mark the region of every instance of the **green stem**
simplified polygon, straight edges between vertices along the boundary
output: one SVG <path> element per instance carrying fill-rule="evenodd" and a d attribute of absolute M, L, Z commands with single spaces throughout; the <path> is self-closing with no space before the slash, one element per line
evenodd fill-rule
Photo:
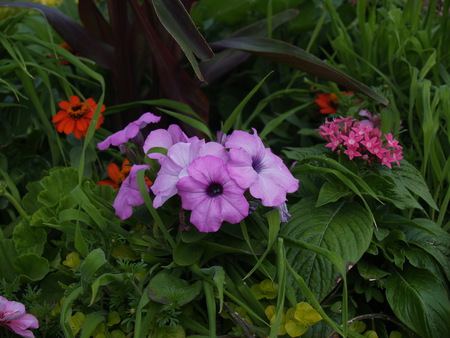
<path fill-rule="evenodd" d="M 21 206 L 19 202 L 8 192 L 7 193 L 6 188 L 4 191 L 0 192 L 0 195 L 2 195 L 6 197 L 13 205 L 19 213 L 24 219 L 28 217 L 28 215 L 25 211 Z"/>

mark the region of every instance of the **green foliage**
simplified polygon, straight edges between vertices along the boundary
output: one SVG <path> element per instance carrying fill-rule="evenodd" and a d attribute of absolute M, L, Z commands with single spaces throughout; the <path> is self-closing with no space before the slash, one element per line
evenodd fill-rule
<path fill-rule="evenodd" d="M 9 11 L 0 22 L 0 112 L 0 295 L 22 303 L 40 320 L 39 336 L 123 337 L 248 336 L 262 337 L 282 335 L 313 337 L 340 335 L 346 337 L 440 337 L 449 336 L 450 226 L 449 93 L 449 3 L 436 13 L 437 0 L 421 7 L 414 1 L 358 1 L 356 6 L 340 1 L 200 1 L 192 8 L 192 21 L 180 0 L 168 5 L 161 1 L 131 1 L 97 4 L 92 0 L 66 1 L 58 9 L 34 3 L 2 2 L 0 10 L 6 5 L 41 9 L 44 15 L 30 11 Z M 255 129 L 275 154 L 284 151 L 285 162 L 300 181 L 300 190 L 288 196 L 289 221 L 281 223 L 280 211 L 255 204 L 250 216 L 238 224 L 224 224 L 218 233 L 201 233 L 188 222 L 177 201 L 155 210 L 144 177 L 154 180 L 160 164 L 146 157 L 151 170 L 138 172 L 138 184 L 145 204 L 136 208 L 132 218 L 122 221 L 115 214 L 112 206 L 118 191 L 96 183 L 106 177 L 106 164 L 128 157 L 134 165 L 141 155 L 131 144 L 125 155 L 112 148 L 99 153 L 96 144 L 150 107 L 164 117 L 162 125 L 179 120 L 190 134 L 215 139 L 215 130 Z M 356 102 L 339 95 L 339 114 L 356 117 L 362 108 L 380 114 L 382 133 L 392 132 L 402 145 L 405 159 L 391 168 L 329 151 L 316 131 L 326 117 L 315 111 L 314 98 L 318 91 L 329 93 L 354 89 Z M 105 129 L 94 130 L 99 109 L 84 139 L 58 135 L 50 121 L 59 109 L 57 103 L 71 95 L 94 98 L 99 104 L 107 102 Z M 68 40 L 82 56 L 74 55 L 57 44 Z M 194 75 L 211 83 L 201 88 Z M 335 82 L 321 84 L 318 77 Z"/>

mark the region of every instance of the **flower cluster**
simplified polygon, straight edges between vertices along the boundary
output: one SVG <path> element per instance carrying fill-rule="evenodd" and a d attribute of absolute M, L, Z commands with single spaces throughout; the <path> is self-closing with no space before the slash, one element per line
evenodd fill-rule
<path fill-rule="evenodd" d="M 24 337 L 34 338 L 34 334 L 29 330 L 30 328 L 34 329 L 39 328 L 39 323 L 35 316 L 25 313 L 25 306 L 21 303 L 9 300 L 5 298 L 0 296 L 0 327 L 2 326 L 7 327 L 15 333 Z"/>
<path fill-rule="evenodd" d="M 367 161 L 369 164 L 376 163 L 381 163 L 391 168 L 394 161 L 400 167 L 399 160 L 403 159 L 402 152 L 402 148 L 397 140 L 394 139 L 392 133 L 382 135 L 380 129 L 372 127 L 371 123 L 362 123 L 351 117 L 339 117 L 331 120 L 327 120 L 319 128 L 319 134 L 329 143 L 325 146 L 339 152 L 344 148 L 344 153 L 348 155 L 350 159 L 357 157 Z"/>
<path fill-rule="evenodd" d="M 236 130 L 230 136 L 220 135 L 221 142 L 206 141 L 196 137 L 188 138 L 178 125 L 172 125 L 167 129 L 153 130 L 144 141 L 143 150 L 150 158 L 158 160 L 160 167 L 151 190 L 155 195 L 153 206 L 158 209 L 169 199 L 177 194 L 181 197 L 182 209 L 191 211 L 190 222 L 202 232 L 216 232 L 224 222 L 237 223 L 249 215 L 250 205 L 245 195 L 247 191 L 253 198 L 261 201 L 264 206 L 281 208 L 286 200 L 286 194 L 297 191 L 299 181 L 294 178 L 281 159 L 264 146 L 256 131 L 252 133 Z M 136 179 L 138 171 L 151 168 L 147 165 L 135 165 L 131 167 L 129 175 L 122 183 L 114 204 L 116 214 L 123 220 L 132 216 L 132 207 L 144 204 Z M 135 137 L 138 129 L 124 136 L 124 132 L 131 124 L 123 130 L 113 135 L 98 145 L 101 150 L 111 145 L 119 145 Z M 146 113 L 149 123 L 158 122 L 159 118 L 150 113 Z M 168 149 L 166 155 L 155 151 L 155 147 Z"/>
<path fill-rule="evenodd" d="M 66 135 L 73 133 L 76 138 L 85 137 L 89 126 L 93 117 L 94 113 L 97 108 L 97 103 L 92 98 L 88 98 L 86 101 L 82 102 L 78 96 L 70 96 L 70 101 L 61 101 L 58 106 L 63 110 L 59 110 L 52 120 L 58 132 L 68 134 Z M 104 121 L 104 117 L 101 113 L 106 109 L 103 104 L 100 109 L 100 114 L 97 123 L 96 128 L 97 130 Z"/>

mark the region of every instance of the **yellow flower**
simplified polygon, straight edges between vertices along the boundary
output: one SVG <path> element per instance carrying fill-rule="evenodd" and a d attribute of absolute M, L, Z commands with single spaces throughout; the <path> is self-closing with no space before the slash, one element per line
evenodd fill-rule
<path fill-rule="evenodd" d="M 69 324 L 71 329 L 73 333 L 73 335 L 75 335 L 81 330 L 82 326 L 86 319 L 85 315 L 84 314 L 80 312 L 76 312 L 69 320 Z"/>
<path fill-rule="evenodd" d="M 290 308 L 286 313 L 286 321 L 285 328 L 290 337 L 297 337 L 302 335 L 307 331 L 308 327 L 308 326 L 304 325 L 298 321 L 295 317 L 295 312 L 297 311 L 293 308 Z"/>
<path fill-rule="evenodd" d="M 297 304 L 294 315 L 295 319 L 298 320 L 301 325 L 307 326 L 311 326 L 317 323 L 323 319 L 317 311 L 309 304 L 305 302 L 302 302 Z"/>
<path fill-rule="evenodd" d="M 260 284 L 256 284 L 251 286 L 251 290 L 255 297 L 259 300 L 263 298 L 272 299 L 276 298 L 276 297 L 278 293 L 278 285 L 274 282 L 270 280 L 266 279 L 267 280 L 263 280 Z"/>
<path fill-rule="evenodd" d="M 61 263 L 64 265 L 68 267 L 78 269 L 80 266 L 82 262 L 78 253 L 76 252 L 72 252 L 67 255 L 65 260 Z"/>

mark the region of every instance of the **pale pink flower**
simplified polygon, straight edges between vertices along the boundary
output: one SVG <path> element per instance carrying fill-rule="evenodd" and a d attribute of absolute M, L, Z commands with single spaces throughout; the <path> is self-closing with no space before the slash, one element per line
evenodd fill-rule
<path fill-rule="evenodd" d="M 228 154 L 224 146 L 216 142 L 211 142 L 205 143 L 204 140 L 196 140 L 191 143 L 181 142 L 177 143 L 170 147 L 167 153 L 167 156 L 162 159 L 161 169 L 159 171 L 151 189 L 156 196 L 153 202 L 153 206 L 157 208 L 161 206 L 171 197 L 177 193 L 177 183 L 182 177 L 187 176 L 187 167 L 195 158 L 208 155 L 212 155 L 221 158 L 226 162 L 228 159 Z"/>
<path fill-rule="evenodd" d="M 262 200 L 262 205 L 270 207 L 272 206 L 277 207 L 284 203 L 287 199 L 285 194 L 297 191 L 300 182 L 291 174 L 289 170 L 283 162 L 282 159 L 271 152 L 270 148 L 265 148 L 255 129 L 253 129 L 254 135 L 237 129 L 232 133 L 225 145 L 230 151 L 230 159 L 227 164 L 227 168 L 231 178 L 233 178 L 240 187 L 245 189 L 249 188 L 250 194 L 254 197 Z"/>
<path fill-rule="evenodd" d="M 150 169 L 149 165 L 133 165 L 129 174 L 127 178 L 123 181 L 121 185 L 118 193 L 113 204 L 115 211 L 116 216 L 117 216 L 123 220 L 128 218 L 132 216 L 133 212 L 133 207 L 138 206 L 144 204 L 144 200 L 140 192 L 137 180 L 137 173 L 141 170 Z M 147 192 L 149 188 L 146 184 L 146 186 Z"/>
<path fill-rule="evenodd" d="M 8 327 L 12 331 L 17 334 L 23 337 L 31 338 L 35 337 L 32 331 L 28 330 L 29 328 L 35 329 L 39 328 L 39 323 L 36 317 L 30 314 L 25 313 L 25 306 L 21 303 L 13 301 L 10 301 L 5 298 L 0 296 L 0 326 Z"/>
<path fill-rule="evenodd" d="M 159 129 L 151 131 L 144 142 L 143 150 L 151 159 L 157 159 L 161 164 L 164 157 L 165 159 L 165 155 L 158 153 L 148 153 L 151 148 L 158 147 L 169 149 L 173 145 L 180 142 L 188 143 L 193 142 L 198 140 L 198 137 L 194 137 L 190 138 L 184 133 L 178 125 L 172 124 L 167 129 Z"/>
<path fill-rule="evenodd" d="M 103 141 L 97 144 L 97 145 L 100 150 L 104 150 L 111 146 L 118 146 L 127 142 L 131 139 L 135 138 L 139 134 L 141 129 L 145 127 L 150 123 L 156 123 L 160 121 L 161 117 L 156 116 L 149 112 L 143 114 L 139 119 L 128 124 L 124 129 L 117 132 L 108 137 Z"/>

